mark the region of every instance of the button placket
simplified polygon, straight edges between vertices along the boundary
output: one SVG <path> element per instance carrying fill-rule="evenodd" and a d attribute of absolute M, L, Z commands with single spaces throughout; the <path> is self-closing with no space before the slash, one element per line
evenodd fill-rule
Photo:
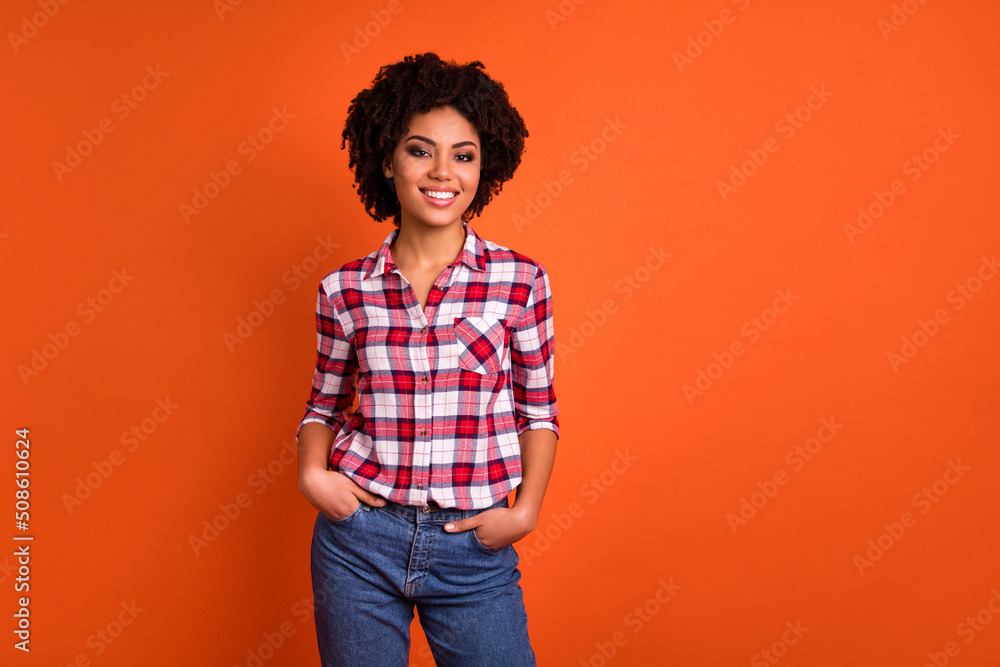
<path fill-rule="evenodd" d="M 449 282 L 455 273 L 453 264 L 440 274 L 432 287 L 425 307 L 421 307 L 411 287 L 415 303 L 408 310 L 417 330 L 416 345 L 411 357 L 415 372 L 419 375 L 419 380 L 415 380 L 413 401 L 414 417 L 414 444 L 412 462 L 412 483 L 417 489 L 411 493 L 424 503 L 428 493 L 425 487 L 429 477 L 433 438 L 433 397 L 431 392 L 432 384 L 430 380 L 431 367 L 429 351 L 429 330 L 434 320 L 434 316 Z"/>
<path fill-rule="evenodd" d="M 414 442 L 412 478 L 422 496 L 426 497 L 425 487 L 428 480 L 431 455 L 432 435 L 429 427 L 432 417 L 431 383 L 429 377 L 431 371 L 428 350 L 428 328 L 426 320 L 418 323 L 415 339 L 416 343 L 411 358 L 419 378 L 415 383 L 413 400 L 415 437 Z"/>

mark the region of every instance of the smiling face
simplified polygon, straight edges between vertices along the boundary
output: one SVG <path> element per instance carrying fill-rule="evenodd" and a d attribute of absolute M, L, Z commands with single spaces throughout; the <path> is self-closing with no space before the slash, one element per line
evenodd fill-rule
<path fill-rule="evenodd" d="M 453 107 L 443 107 L 414 115 L 407 130 L 391 155 L 382 165 L 386 176 L 393 179 L 401 209 L 401 226 L 421 225 L 443 227 L 459 221 L 474 199 L 478 188 L 481 164 L 479 136 L 472 124 Z"/>

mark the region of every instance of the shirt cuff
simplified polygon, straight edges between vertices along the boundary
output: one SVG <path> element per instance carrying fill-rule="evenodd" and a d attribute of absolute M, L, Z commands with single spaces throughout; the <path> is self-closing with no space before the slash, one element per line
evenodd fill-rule
<path fill-rule="evenodd" d="M 294 438 L 298 444 L 299 434 L 304 425 L 311 422 L 321 423 L 333 430 L 335 434 L 339 433 L 344 423 L 333 419 L 327 419 L 319 415 L 310 415 L 303 418 L 296 428 Z"/>
<path fill-rule="evenodd" d="M 545 428 L 553 431 L 556 435 L 557 441 L 559 438 L 559 428 L 558 419 L 553 418 L 550 420 L 532 420 L 523 423 L 517 427 L 517 435 L 519 436 L 523 433 L 529 430 Z"/>

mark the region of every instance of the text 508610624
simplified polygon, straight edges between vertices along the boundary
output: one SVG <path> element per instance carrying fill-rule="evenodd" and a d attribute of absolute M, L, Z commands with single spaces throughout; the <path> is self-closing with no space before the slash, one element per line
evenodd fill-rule
<path fill-rule="evenodd" d="M 15 431 L 17 438 L 15 446 L 16 459 L 15 464 L 15 529 L 21 533 L 29 531 L 30 519 L 30 446 L 29 432 L 27 428 Z M 29 535 L 15 534 L 13 538 L 15 545 L 14 554 L 17 561 L 17 575 L 15 579 L 14 588 L 15 592 L 26 593 L 30 591 L 30 581 L 31 541 L 33 537 Z M 14 616 L 16 626 L 14 632 L 19 641 L 15 642 L 15 648 L 29 653 L 30 631 L 30 597 L 25 594 L 17 598 L 17 609 Z"/>

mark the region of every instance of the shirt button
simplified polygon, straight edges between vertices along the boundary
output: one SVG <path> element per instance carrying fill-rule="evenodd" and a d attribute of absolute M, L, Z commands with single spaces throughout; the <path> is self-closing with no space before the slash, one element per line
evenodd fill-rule
<path fill-rule="evenodd" d="M 427 430 L 423 429 L 420 431 L 420 435 L 426 435 L 426 431 Z"/>
<path fill-rule="evenodd" d="M 417 486 L 418 490 L 421 490 L 423 488 L 423 484 L 422 483 L 418 483 Z"/>
<path fill-rule="evenodd" d="M 427 378 L 424 376 L 421 377 L 421 382 L 424 383 L 428 382 L 427 381 Z"/>

